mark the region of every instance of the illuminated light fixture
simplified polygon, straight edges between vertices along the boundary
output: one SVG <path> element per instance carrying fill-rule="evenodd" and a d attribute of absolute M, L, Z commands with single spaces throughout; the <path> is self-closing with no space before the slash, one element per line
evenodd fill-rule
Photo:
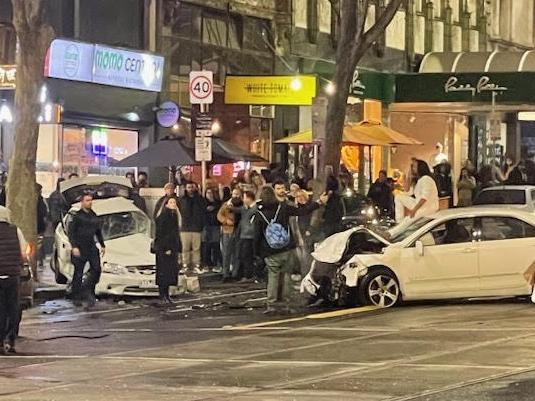
<path fill-rule="evenodd" d="M 124 118 L 125 118 L 129 121 L 134 122 L 138 122 L 140 121 L 140 117 L 138 113 L 133 111 L 131 112 L 130 112 L 123 114 Z"/>
<path fill-rule="evenodd" d="M 52 104 L 48 103 L 47 103 L 44 108 L 44 115 L 43 120 L 47 123 L 52 121 L 53 108 Z"/>
<path fill-rule="evenodd" d="M 222 128 L 222 127 L 219 121 L 214 121 L 212 125 L 211 130 L 213 134 L 217 134 L 217 133 L 221 132 Z"/>
<path fill-rule="evenodd" d="M 179 124 L 175 124 L 172 126 L 172 130 L 174 131 L 178 131 L 179 129 Z"/>
<path fill-rule="evenodd" d="M 54 169 L 58 169 L 60 165 L 60 164 L 58 160 L 54 160 L 52 164 L 52 165 Z"/>
<path fill-rule="evenodd" d="M 290 87 L 293 91 L 297 91 L 301 90 L 302 86 L 302 82 L 300 78 L 298 77 L 296 77 L 292 79 L 290 83 Z"/>
<path fill-rule="evenodd" d="M 0 123 L 6 122 L 8 123 L 12 123 L 13 121 L 13 117 L 10 109 L 8 105 L 4 103 L 3 102 L 0 106 Z"/>
<path fill-rule="evenodd" d="M 41 88 L 39 97 L 40 103 L 44 104 L 46 102 L 47 98 L 47 89 L 46 85 L 43 85 Z"/>
<path fill-rule="evenodd" d="M 335 94 L 336 90 L 336 89 L 335 85 L 331 82 L 330 82 L 326 85 L 325 90 L 325 92 L 326 94 L 331 96 Z"/>
<path fill-rule="evenodd" d="M 414 115 L 411 115 L 410 119 L 409 117 L 409 121 L 411 124 L 415 122 L 416 121 L 416 117 Z"/>
<path fill-rule="evenodd" d="M 535 112 L 519 112 L 518 115 L 518 120 L 521 121 L 535 121 Z"/>

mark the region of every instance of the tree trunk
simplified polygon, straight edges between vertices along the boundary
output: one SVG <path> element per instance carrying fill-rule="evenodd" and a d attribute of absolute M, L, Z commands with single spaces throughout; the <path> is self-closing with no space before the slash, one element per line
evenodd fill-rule
<path fill-rule="evenodd" d="M 10 162 L 7 186 L 7 206 L 11 212 L 12 220 L 22 231 L 25 237 L 32 247 L 32 255 L 35 251 L 37 232 L 37 196 L 35 188 L 36 157 L 39 125 L 37 120 L 41 109 L 39 101 L 40 90 L 43 84 L 43 69 L 46 52 L 53 35 L 53 29 L 44 23 L 42 17 L 43 0 L 12 0 L 13 8 L 13 21 L 17 34 L 19 48 L 17 59 L 17 78 L 15 96 L 15 138 L 14 149 Z"/>

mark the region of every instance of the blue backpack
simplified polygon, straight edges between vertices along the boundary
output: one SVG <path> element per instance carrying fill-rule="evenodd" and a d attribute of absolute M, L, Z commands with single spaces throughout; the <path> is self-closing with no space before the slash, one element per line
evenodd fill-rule
<path fill-rule="evenodd" d="M 267 224 L 267 226 L 264 232 L 265 238 L 267 243 L 270 248 L 275 249 L 282 249 L 288 246 L 290 242 L 290 235 L 288 230 L 281 224 L 276 222 L 279 213 L 282 206 L 279 203 L 275 216 L 270 222 L 266 217 L 260 210 L 258 211 Z"/>

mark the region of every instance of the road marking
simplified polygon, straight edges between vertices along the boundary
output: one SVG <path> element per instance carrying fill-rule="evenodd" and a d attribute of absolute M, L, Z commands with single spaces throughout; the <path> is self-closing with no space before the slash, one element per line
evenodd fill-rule
<path fill-rule="evenodd" d="M 374 306 L 366 306 L 354 308 L 344 309 L 328 312 L 323 312 L 299 317 L 284 319 L 262 322 L 247 325 L 229 326 L 225 326 L 222 328 L 237 330 L 244 330 L 277 325 L 281 324 L 290 323 L 312 319 L 327 319 L 337 317 L 357 314 L 366 312 L 375 311 L 381 309 L 387 309 L 383 308 Z"/>

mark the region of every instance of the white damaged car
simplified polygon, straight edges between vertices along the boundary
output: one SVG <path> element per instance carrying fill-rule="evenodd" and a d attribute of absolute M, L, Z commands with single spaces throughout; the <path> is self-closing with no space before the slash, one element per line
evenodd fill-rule
<path fill-rule="evenodd" d="M 413 220 L 407 225 L 396 227 L 383 235 L 361 227 L 352 229 L 333 235 L 320 244 L 313 254 L 314 260 L 310 273 L 302 280 L 301 290 L 314 296 L 329 297 L 335 300 L 351 297 L 350 302 L 387 307 L 393 306 L 403 300 L 427 300 L 503 296 L 510 297 L 530 295 L 532 290 L 524 275 L 535 260 L 533 252 L 535 245 L 535 215 L 523 211 L 504 208 L 477 207 L 445 210 L 434 215 Z"/>
<path fill-rule="evenodd" d="M 58 283 L 64 284 L 69 283 L 72 279 L 74 267 L 71 261 L 71 247 L 68 237 L 68 232 L 73 213 L 81 208 L 79 203 L 75 203 L 82 193 L 89 191 L 94 195 L 93 209 L 102 222 L 102 231 L 106 246 L 106 253 L 101 262 L 102 274 L 96 289 L 96 294 L 106 294 L 119 296 L 158 295 L 158 289 L 155 282 L 155 255 L 150 253 L 151 237 L 151 222 L 148 216 L 133 204 L 132 200 L 128 199 L 132 186 L 128 179 L 122 177 L 108 176 L 96 176 L 69 180 L 62 183 L 60 189 L 67 203 L 72 205 L 69 212 L 55 230 L 54 252 L 51 265 Z"/>

